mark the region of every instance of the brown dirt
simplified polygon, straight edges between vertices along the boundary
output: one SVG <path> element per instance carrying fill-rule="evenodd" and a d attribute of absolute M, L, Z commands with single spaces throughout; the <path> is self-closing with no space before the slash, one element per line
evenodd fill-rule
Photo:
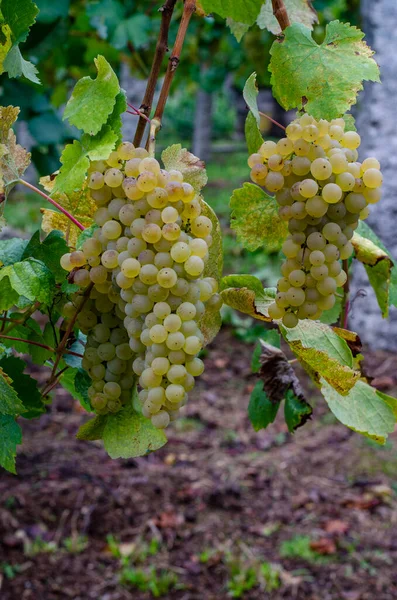
<path fill-rule="evenodd" d="M 0 599 L 5 600 L 147 600 L 152 594 L 121 585 L 118 578 L 121 562 L 110 553 L 106 538 L 110 534 L 122 542 L 124 551 L 155 538 L 159 541 L 159 553 L 146 559 L 138 568 L 153 566 L 175 572 L 184 589 L 170 590 L 162 597 L 178 600 L 221 600 L 229 598 L 227 584 L 231 577 L 225 556 L 229 551 L 239 559 L 241 568 L 265 562 L 272 563 L 281 576 L 280 587 L 269 592 L 257 586 L 241 595 L 243 599 L 350 600 L 395 600 L 397 596 L 397 459 L 389 446 L 378 449 L 373 444 L 335 422 L 307 382 L 307 388 L 316 418 L 293 436 L 288 433 L 280 415 L 273 427 L 255 434 L 248 421 L 245 407 L 254 382 L 249 367 L 251 348 L 234 339 L 230 331 L 225 329 L 206 358 L 207 368 L 187 408 L 186 417 L 170 430 L 169 443 L 155 454 L 139 459 L 111 461 L 99 443 L 77 442 L 73 435 L 85 418 L 61 391 L 58 395 L 56 412 L 24 426 L 24 443 L 18 458 L 18 476 L 0 475 L 0 574 Z M 387 392 L 396 387 L 397 357 L 382 353 L 371 356 L 366 369 Z M 309 536 L 317 555 L 293 558 L 282 556 L 282 543 L 299 535 Z M 78 534 L 87 536 L 88 546 L 79 553 L 67 552 L 63 547 L 63 539 Z M 28 544 L 37 537 L 58 544 L 57 552 L 32 554 Z M 198 559 L 203 550 L 211 555 L 206 563 Z M 19 571 L 10 573 L 10 564 Z"/>

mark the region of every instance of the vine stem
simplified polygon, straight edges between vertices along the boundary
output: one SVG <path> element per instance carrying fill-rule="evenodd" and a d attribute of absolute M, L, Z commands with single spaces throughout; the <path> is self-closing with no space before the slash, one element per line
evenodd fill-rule
<path fill-rule="evenodd" d="M 39 307 L 40 306 L 40 302 L 36 302 L 33 306 L 24 313 L 22 313 L 23 317 L 21 320 L 15 320 L 7 319 L 7 322 L 10 322 L 10 325 L 4 329 L 2 333 L 7 334 L 13 329 L 14 329 L 17 324 L 22 325 L 24 325 L 26 322 Z"/>
<path fill-rule="evenodd" d="M 56 370 L 58 366 L 61 359 L 62 354 L 66 351 L 66 345 L 75 324 L 78 316 L 81 311 L 85 305 L 88 299 L 94 284 L 92 282 L 87 288 L 84 293 L 82 302 L 81 303 L 76 310 L 76 311 L 67 328 L 63 337 L 55 351 L 57 355 L 56 359 L 55 359 L 50 379 L 47 385 L 51 385 L 52 381 L 56 378 Z"/>
<path fill-rule="evenodd" d="M 52 352 L 52 353 L 56 353 L 55 349 L 49 346 L 32 340 L 28 340 L 17 337 L 9 336 L 8 335 L 0 334 L 0 339 L 6 339 L 14 341 L 26 343 L 28 344 L 37 346 Z M 66 349 L 62 352 L 81 358 L 83 358 L 83 355 L 67 349 Z"/>
<path fill-rule="evenodd" d="M 259 110 L 259 114 L 264 117 L 277 126 L 285 131 L 286 129 L 286 127 L 285 127 L 268 115 L 267 114 L 260 111 Z"/>
<path fill-rule="evenodd" d="M 196 9 L 196 0 L 185 0 L 183 12 L 172 52 L 164 79 L 159 98 L 153 119 L 154 121 L 158 122 L 157 131 L 161 128 L 161 122 L 171 86 L 175 73 L 180 61 L 180 57 L 189 23 L 192 16 Z"/>
<path fill-rule="evenodd" d="M 272 0 L 273 13 L 279 24 L 282 31 L 291 24 L 290 22 L 286 8 L 284 4 L 284 0 Z"/>
<path fill-rule="evenodd" d="M 139 110 L 140 116 L 134 138 L 133 142 L 135 146 L 139 146 L 141 142 L 146 126 L 146 121 L 145 117 L 149 117 L 151 110 L 157 82 L 164 57 L 168 49 L 168 37 L 170 24 L 176 1 L 177 0 L 167 0 L 159 10 L 162 14 L 160 29 L 155 52 L 143 100 Z"/>
<path fill-rule="evenodd" d="M 22 179 L 17 182 L 30 189 L 41 196 L 49 202 L 59 210 L 74 224 L 83 232 L 86 228 L 72 215 L 57 202 L 49 196 L 37 188 L 33 185 Z"/>
<path fill-rule="evenodd" d="M 342 261 L 343 268 L 346 273 L 347 277 L 346 281 L 343 287 L 342 310 L 340 320 L 340 326 L 347 330 L 348 320 L 348 316 L 350 304 L 349 296 L 350 296 L 349 268 L 347 258 Z"/>

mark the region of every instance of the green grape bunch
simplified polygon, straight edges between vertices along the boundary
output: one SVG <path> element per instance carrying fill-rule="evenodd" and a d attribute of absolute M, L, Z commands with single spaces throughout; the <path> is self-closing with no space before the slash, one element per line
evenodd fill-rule
<path fill-rule="evenodd" d="M 196 192 L 178 170 L 167 171 L 143 148 L 135 148 L 132 143 L 124 142 L 106 160 L 91 162 L 88 174 L 88 185 L 91 196 L 97 205 L 94 221 L 98 226 L 92 237 L 84 241 L 82 249 L 63 255 L 61 265 L 81 289 L 64 308 L 65 317 L 70 318 L 88 290 L 88 298 L 78 315 L 77 324 L 88 337 L 82 365 L 93 379 L 88 394 L 93 408 L 100 414 L 118 411 L 131 397 L 131 391 L 138 378 L 140 389 L 138 396 L 142 406 L 142 413 L 158 428 L 165 428 L 178 414 L 180 408 L 186 404 L 187 394 L 195 386 L 195 378 L 203 372 L 204 366 L 198 355 L 203 346 L 204 336 L 200 329 L 200 321 L 207 308 L 219 310 L 222 303 L 216 279 L 203 276 L 212 242 L 212 221 L 202 214 L 202 206 Z"/>
<path fill-rule="evenodd" d="M 305 114 L 291 122 L 286 129 L 286 137 L 277 141 L 265 141 L 256 153 L 248 158 L 252 181 L 274 194 L 279 207 L 279 217 L 288 223 L 289 234 L 282 247 L 286 259 L 281 267 L 282 278 L 278 280 L 275 302 L 269 306 L 269 316 L 274 319 L 282 319 L 282 323 L 289 328 L 295 327 L 301 319 L 319 320 L 323 311 L 331 309 L 335 305 L 337 289 L 345 284 L 347 275 L 340 262 L 352 256 L 353 248 L 351 241 L 360 219 L 366 219 L 369 214 L 369 205 L 377 203 L 381 196 L 382 175 L 377 158 L 366 158 L 362 163 L 358 162 L 359 133 L 345 130 L 345 122 L 343 118 L 316 121 L 312 116 Z"/>

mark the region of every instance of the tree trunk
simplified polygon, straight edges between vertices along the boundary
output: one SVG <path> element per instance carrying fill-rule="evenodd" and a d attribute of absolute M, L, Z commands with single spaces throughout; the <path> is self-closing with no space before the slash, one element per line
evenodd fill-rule
<path fill-rule="evenodd" d="M 360 150 L 360 161 L 369 156 L 374 156 L 379 159 L 384 177 L 383 195 L 379 204 L 374 207 L 368 222 L 396 259 L 397 257 L 397 203 L 396 199 L 397 183 L 397 127 L 395 98 L 397 97 L 397 0 L 362 0 L 363 27 L 367 41 L 376 52 L 375 58 L 380 67 L 381 73 L 382 85 L 371 83 L 365 85 L 365 93 L 361 95 L 359 101 L 357 125 L 362 139 Z M 374 293 L 368 282 L 364 268 L 360 265 L 355 264 L 354 269 L 352 296 L 354 303 L 350 313 L 349 324 L 351 328 L 359 332 L 364 342 L 375 348 L 397 350 L 397 308 L 391 307 L 389 319 L 382 319 Z M 358 290 L 365 290 L 365 296 L 353 297 Z"/>
<path fill-rule="evenodd" d="M 212 117 L 213 101 L 213 94 L 209 93 L 202 89 L 199 89 L 196 98 L 195 117 L 193 139 L 193 153 L 201 159 L 207 162 L 210 158 L 211 152 Z"/>

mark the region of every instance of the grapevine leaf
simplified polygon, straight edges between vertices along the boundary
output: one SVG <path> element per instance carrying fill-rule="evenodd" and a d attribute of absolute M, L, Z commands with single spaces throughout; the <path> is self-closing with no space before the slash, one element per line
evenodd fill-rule
<path fill-rule="evenodd" d="M 96 79 L 92 79 L 88 76 L 81 79 L 76 83 L 72 94 L 66 106 L 64 114 L 64 119 L 68 119 L 70 123 L 87 133 L 94 135 L 100 131 L 101 127 L 105 124 L 115 105 L 117 95 L 120 91 L 119 83 L 116 75 L 111 67 L 104 57 L 100 55 L 94 61 L 98 72 Z"/>
<path fill-rule="evenodd" d="M 112 37 L 112 44 L 116 49 L 121 50 L 128 47 L 128 42 L 133 42 L 134 48 L 138 49 L 142 48 L 148 41 L 151 27 L 151 20 L 146 14 L 138 14 L 125 19 L 121 20 Z"/>
<path fill-rule="evenodd" d="M 182 148 L 181 144 L 174 144 L 163 151 L 161 156 L 163 164 L 167 170 L 180 170 L 184 177 L 184 181 L 192 185 L 196 192 L 199 192 L 206 184 L 208 180 L 204 162 L 184 148 Z"/>
<path fill-rule="evenodd" d="M 397 268 L 390 253 L 369 226 L 364 222 L 360 221 L 359 225 L 351 241 L 354 247 L 356 258 L 363 263 L 369 279 L 369 281 L 374 290 L 383 317 L 387 318 L 389 304 L 397 305 Z"/>
<path fill-rule="evenodd" d="M 262 382 L 257 382 L 251 394 L 248 409 L 248 416 L 255 431 L 266 428 L 269 424 L 273 423 L 276 417 L 280 404 L 279 402 L 271 402 L 263 388 Z"/>
<path fill-rule="evenodd" d="M 384 398 L 385 394 L 382 394 L 362 380 L 357 381 L 354 386 L 347 395 L 340 395 L 325 379 L 321 378 L 321 390 L 330 409 L 337 418 L 342 423 L 357 432 L 365 435 L 381 443 L 385 443 L 388 434 L 394 431 L 396 420 L 396 400 L 390 397 Z M 394 408 L 391 402 L 392 399 L 394 402 Z"/>
<path fill-rule="evenodd" d="M 11 128 L 17 119 L 19 112 L 19 108 L 11 106 L 6 107 L 0 107 L 0 200 L 6 200 L 9 192 L 23 174 L 30 162 L 30 154 L 16 142 L 15 135 Z M 5 202 L 0 204 L 4 208 Z"/>
<path fill-rule="evenodd" d="M 12 32 L 12 39 L 14 44 L 18 44 L 22 42 L 26 41 L 30 28 L 34 23 L 37 15 L 39 11 L 35 3 L 31 0 L 2 0 L 1 7 L 1 11 L 5 21 L 9 26 Z"/>
<path fill-rule="evenodd" d="M 215 13 L 226 19 L 226 18 L 230 18 L 236 21 L 250 25 L 254 23 L 258 15 L 263 0 L 201 0 L 201 4 L 202 8 L 206 14 Z"/>
<path fill-rule="evenodd" d="M 354 385 L 360 376 L 359 372 L 353 368 L 354 364 L 352 353 L 346 341 L 340 337 L 328 325 L 308 320 L 303 320 L 294 329 L 288 329 L 282 326 L 280 328 L 282 335 L 314 381 L 318 383 L 321 377 L 342 394 L 347 394 Z"/>
<path fill-rule="evenodd" d="M 0 72 L 6 71 L 10 77 L 17 77 L 23 75 L 28 79 L 35 83 L 40 83 L 36 75 L 38 71 L 32 63 L 23 59 L 18 44 L 22 42 L 26 41 L 30 27 L 34 24 L 38 9 L 33 0 L 2 0 L 1 4 L 0 19 L 0 26 L 4 39 L 1 43 L 3 50 L 0 54 L 4 60 L 0 60 Z"/>
<path fill-rule="evenodd" d="M 13 387 L 24 406 L 24 411 L 22 416 L 27 419 L 36 418 L 46 410 L 42 400 L 42 397 L 37 385 L 37 381 L 24 372 L 27 363 L 21 359 L 14 356 L 5 357 L 0 360 L 0 369 L 12 379 L 13 383 Z"/>
<path fill-rule="evenodd" d="M 1 19 L 1 12 L 0 15 L 0 70 L 0 74 L 4 72 L 4 61 L 6 57 L 12 46 L 11 34 L 11 30 L 8 24 L 4 23 Z"/>
<path fill-rule="evenodd" d="M 68 15 L 70 3 L 70 0 L 58 0 L 56 3 L 51 0 L 40 0 L 40 11 L 37 17 L 37 22 L 48 23 L 52 23 L 60 18 L 66 18 Z"/>
<path fill-rule="evenodd" d="M 355 120 L 352 114 L 347 113 L 343 115 L 343 118 L 345 122 L 345 131 L 357 131 L 357 129 L 355 125 Z"/>
<path fill-rule="evenodd" d="M 209 250 L 209 258 L 205 266 L 203 277 L 213 277 L 219 282 L 222 276 L 223 264 L 223 257 L 222 234 L 219 221 L 213 209 L 200 197 L 200 201 L 202 209 L 202 215 L 207 217 L 211 220 L 213 227 L 211 235 L 213 240 Z M 204 336 L 204 346 L 208 345 L 216 336 L 220 329 L 222 321 L 220 310 L 211 310 L 211 308 L 207 308 L 200 322 L 200 329 Z"/>
<path fill-rule="evenodd" d="M 0 300 L 0 310 L 8 310 L 15 302 L 15 293 L 26 298 L 30 301 L 37 301 L 47 305 L 51 302 L 53 295 L 55 283 L 54 276 L 48 268 L 40 261 L 33 259 L 28 259 L 0 269 L 0 282 L 7 287 L 7 290 L 11 289 L 14 293 L 10 295 L 9 291 Z"/>
<path fill-rule="evenodd" d="M 92 226 L 88 228 L 81 232 L 77 240 L 76 245 L 76 249 L 80 251 L 83 245 L 86 240 L 92 238 L 92 237 L 94 233 L 99 227 L 97 224 L 93 224 Z"/>
<path fill-rule="evenodd" d="M 122 138 L 122 122 L 121 115 L 126 111 L 127 107 L 127 102 L 126 95 L 125 91 L 121 89 L 119 93 L 117 94 L 114 108 L 107 121 L 107 123 L 110 127 L 118 136 L 117 141 L 120 142 Z"/>
<path fill-rule="evenodd" d="M 260 247 L 265 247 L 267 252 L 275 252 L 279 251 L 288 233 L 286 222 L 281 220 L 278 214 L 278 207 L 275 198 L 265 193 L 263 189 L 256 185 L 249 183 L 244 183 L 243 187 L 235 190 L 234 191 L 230 201 L 230 206 L 232 210 L 231 217 L 231 227 L 236 231 L 237 237 L 241 244 L 249 251 L 254 251 Z"/>
<path fill-rule="evenodd" d="M 231 18 L 228 17 L 226 20 L 227 27 L 228 26 L 238 42 L 240 42 L 242 38 L 249 29 L 249 25 L 239 22 L 235 21 Z"/>
<path fill-rule="evenodd" d="M 83 184 L 90 162 L 84 149 L 80 141 L 74 140 L 73 144 L 67 144 L 63 151 L 60 159 L 62 166 L 59 173 L 56 177 L 55 182 L 54 192 L 69 194 L 79 190 Z"/>
<path fill-rule="evenodd" d="M 142 456 L 150 452 L 161 448 L 167 441 L 164 431 L 155 428 L 150 421 L 141 414 L 135 412 L 131 405 L 125 405 L 122 410 L 115 414 L 108 415 L 103 432 L 103 439 L 106 450 L 111 458 L 126 458 Z"/>
<path fill-rule="evenodd" d="M 108 419 L 108 415 L 100 415 L 88 421 L 80 427 L 75 437 L 80 440 L 94 441 L 103 439 L 104 432 L 106 423 Z"/>
<path fill-rule="evenodd" d="M 0 240 L 0 266 L 8 266 L 12 264 L 21 260 L 22 256 L 27 245 L 29 241 L 19 238 L 12 238 L 10 239 Z"/>
<path fill-rule="evenodd" d="M 91 384 L 91 380 L 87 373 L 80 368 L 69 367 L 62 376 L 60 380 L 62 387 L 68 391 L 74 399 L 78 400 L 85 410 L 91 413 L 92 409 L 88 397 L 88 388 Z"/>
<path fill-rule="evenodd" d="M 305 399 L 294 394 L 293 390 L 288 390 L 285 396 L 284 415 L 288 430 L 292 433 L 298 428 L 304 425 L 311 416 L 312 412 L 311 406 L 307 403 Z"/>
<path fill-rule="evenodd" d="M 248 152 L 249 154 L 256 153 L 262 144 L 263 143 L 263 139 L 256 120 L 252 112 L 249 110 L 245 123 L 245 135 L 247 146 Z"/>
<path fill-rule="evenodd" d="M 112 150 L 113 150 L 118 139 L 117 133 L 111 129 L 110 125 L 106 124 L 102 128 L 95 136 L 90 136 L 89 134 L 85 134 L 82 136 L 81 143 L 86 152 L 86 153 L 90 160 L 100 160 L 108 158 Z"/>
<path fill-rule="evenodd" d="M 31 359 L 35 364 L 42 365 L 51 357 L 52 353 L 44 348 L 29 343 L 31 340 L 51 347 L 55 344 L 51 324 L 47 323 L 43 332 L 37 322 L 33 319 L 29 319 L 23 324 L 17 324 L 13 327 L 12 336 L 28 341 L 24 342 L 2 339 L 4 346 L 12 348 L 17 352 L 29 355 Z M 10 318 L 17 320 L 21 317 L 20 313 L 10 313 Z"/>
<path fill-rule="evenodd" d="M 65 279 L 62 283 L 61 288 L 62 293 L 66 295 L 70 295 L 78 291 L 80 288 L 78 285 L 70 283 L 66 280 Z"/>
<path fill-rule="evenodd" d="M 16 471 L 15 465 L 16 449 L 17 445 L 22 444 L 22 432 L 20 427 L 13 416 L 8 415 L 0 415 L 0 464 L 3 468 L 15 475 Z"/>
<path fill-rule="evenodd" d="M 251 275 L 230 275 L 223 278 L 221 282 L 221 294 L 224 301 L 227 305 L 256 319 L 269 322 L 272 320 L 268 314 L 268 306 L 273 303 L 276 293 L 276 288 L 268 288 L 264 289 L 259 279 Z"/>
<path fill-rule="evenodd" d="M 7 415 L 11 415 L 15 416 L 20 414 L 25 411 L 24 407 L 13 385 L 13 381 L 4 370 L 0 366 L 0 414 Z"/>
<path fill-rule="evenodd" d="M 40 239 L 40 232 L 38 231 L 33 235 L 25 249 L 21 259 L 33 258 L 44 263 L 53 274 L 57 283 L 62 282 L 65 278 L 65 272 L 60 264 L 60 260 L 63 255 L 69 251 L 68 246 L 62 232 L 54 230 L 41 242 Z"/>
<path fill-rule="evenodd" d="M 356 100 L 357 93 L 362 89 L 362 80 L 379 81 L 379 69 L 372 57 L 373 52 L 362 40 L 364 34 L 357 28 L 338 21 L 333 21 L 327 25 L 325 39 L 319 46 L 312 37 L 310 29 L 303 24 L 295 23 L 285 29 L 285 40 L 274 42 L 271 49 L 271 59 L 269 68 L 272 74 L 271 81 L 274 96 L 285 109 L 300 108 L 304 106 L 306 111 L 318 119 L 323 118 L 330 120 L 344 114 Z"/>
<path fill-rule="evenodd" d="M 9 77 L 12 78 L 23 76 L 27 79 L 34 83 L 39 84 L 41 83 L 38 77 L 37 78 L 38 71 L 34 64 L 24 59 L 18 45 L 14 45 L 8 53 L 4 61 L 3 66 L 4 70 L 8 73 Z"/>
<path fill-rule="evenodd" d="M 260 116 L 257 104 L 258 89 L 256 81 L 256 74 L 254 71 L 247 80 L 244 86 L 243 91 L 243 96 L 246 103 L 253 115 L 255 119 L 259 128 L 260 122 Z"/>
<path fill-rule="evenodd" d="M 318 22 L 317 14 L 311 5 L 310 1 L 306 0 L 284 0 L 289 19 L 291 23 L 301 23 L 312 29 L 314 24 Z M 278 36 L 281 32 L 280 26 L 276 18 L 273 13 L 272 0 L 266 0 L 262 6 L 257 19 L 257 24 L 260 29 L 265 29 Z"/>

